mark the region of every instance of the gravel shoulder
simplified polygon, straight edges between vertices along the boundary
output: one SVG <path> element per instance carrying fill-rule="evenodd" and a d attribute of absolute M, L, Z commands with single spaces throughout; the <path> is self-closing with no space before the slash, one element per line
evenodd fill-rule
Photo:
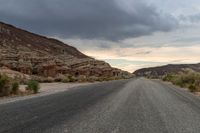
<path fill-rule="evenodd" d="M 67 91 L 74 88 L 74 87 L 90 85 L 91 84 L 95 84 L 93 83 L 41 83 L 40 86 L 41 88 L 38 94 L 34 94 L 22 96 L 18 96 L 4 97 L 0 98 L 0 104 L 4 104 L 17 101 L 33 98 L 38 97 L 44 96 L 60 92 Z M 20 85 L 20 90 L 24 91 L 26 87 L 26 85 Z"/>

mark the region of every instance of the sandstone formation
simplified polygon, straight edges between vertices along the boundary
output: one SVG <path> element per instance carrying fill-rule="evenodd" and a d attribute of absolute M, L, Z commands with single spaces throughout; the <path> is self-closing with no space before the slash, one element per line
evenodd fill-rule
<path fill-rule="evenodd" d="M 29 32 L 4 23 L 0 22 L 0 67 L 6 67 L 12 70 L 12 71 L 16 71 L 30 76 L 49 77 L 55 78 L 61 75 L 70 75 L 78 77 L 79 76 L 92 77 L 90 76 L 101 77 L 112 77 L 123 78 L 131 76 L 131 74 L 127 72 L 114 68 L 113 68 L 107 63 L 103 61 L 96 60 L 83 54 L 75 48 L 66 44 L 55 39 L 45 37 L 35 34 Z"/>

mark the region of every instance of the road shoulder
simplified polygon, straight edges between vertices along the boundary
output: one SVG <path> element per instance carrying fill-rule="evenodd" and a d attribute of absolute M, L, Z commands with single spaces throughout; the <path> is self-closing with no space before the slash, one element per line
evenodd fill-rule
<path fill-rule="evenodd" d="M 17 101 L 25 100 L 27 99 L 34 98 L 38 97 L 45 96 L 53 94 L 60 92 L 67 91 L 74 88 L 74 87 L 90 85 L 91 84 L 95 84 L 93 83 L 41 83 L 40 86 L 41 88 L 38 94 L 34 94 L 22 96 L 18 96 L 4 97 L 0 98 L 0 105 L 3 104 L 9 103 Z M 20 85 L 20 90 L 25 90 L 26 86 L 27 85 Z"/>

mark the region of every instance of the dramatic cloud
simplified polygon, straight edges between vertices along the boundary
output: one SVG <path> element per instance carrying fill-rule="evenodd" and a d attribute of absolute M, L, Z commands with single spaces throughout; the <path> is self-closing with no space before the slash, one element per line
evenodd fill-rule
<path fill-rule="evenodd" d="M 111 65 L 131 72 L 137 69 L 145 67 L 162 65 L 172 63 L 195 63 L 200 62 L 200 40 L 199 36 L 200 32 L 200 0 L 0 0 L 0 20 L 28 30 L 37 33 L 45 35 L 59 39 L 64 42 L 77 48 L 86 54 L 93 57 L 109 62 Z"/>
<path fill-rule="evenodd" d="M 102 39 L 107 40 L 116 41 L 128 38 L 137 37 L 145 35 L 149 35 L 155 32 L 160 31 L 166 32 L 171 30 L 177 27 L 177 21 L 172 16 L 157 11 L 155 7 L 148 4 L 142 0 L 126 0 L 128 1 L 120 0 L 5 0 L 7 1 L 0 0 L 0 16 L 1 20 L 25 28 L 34 32 L 51 36 L 57 36 L 61 38 L 72 38 L 95 39 Z"/>

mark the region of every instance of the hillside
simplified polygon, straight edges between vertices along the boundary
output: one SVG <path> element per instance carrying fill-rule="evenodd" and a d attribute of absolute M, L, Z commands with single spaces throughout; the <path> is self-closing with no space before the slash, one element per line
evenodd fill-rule
<path fill-rule="evenodd" d="M 26 75 L 36 77 L 48 78 L 50 77 L 54 79 L 63 77 L 66 75 L 70 75 L 78 77 L 84 77 L 86 78 L 93 77 L 97 78 L 102 77 L 112 77 L 123 78 L 131 75 L 129 73 L 112 67 L 107 63 L 103 61 L 96 60 L 82 53 L 75 48 L 55 39 L 49 38 L 32 33 L 29 32 L 4 23 L 0 22 L 0 70 L 5 68 L 10 70 L 19 72 Z"/>
<path fill-rule="evenodd" d="M 192 71 L 200 72 L 200 63 L 198 64 L 177 64 L 171 65 L 173 64 L 162 66 L 149 68 L 145 68 L 141 69 L 135 71 L 134 74 L 137 76 L 152 77 L 156 77 L 154 78 L 166 76 L 168 74 L 172 74 L 181 72 L 187 69 L 194 70 Z"/>

